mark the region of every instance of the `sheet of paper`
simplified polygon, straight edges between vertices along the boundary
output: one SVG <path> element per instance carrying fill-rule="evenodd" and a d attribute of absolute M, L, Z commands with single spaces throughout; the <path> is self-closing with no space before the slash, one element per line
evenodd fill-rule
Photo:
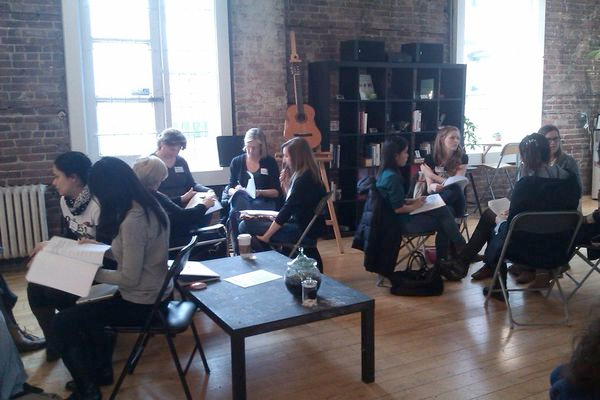
<path fill-rule="evenodd" d="M 247 185 L 245 189 L 249 196 L 253 198 L 253 199 L 256 198 L 256 185 L 253 174 L 247 171 L 249 178 Z"/>
<path fill-rule="evenodd" d="M 89 295 L 85 297 L 82 297 L 76 301 L 76 304 L 82 304 L 101 300 L 106 299 L 112 297 L 116 294 L 119 286 L 105 283 L 100 284 L 96 284 L 91 287 Z"/>
<path fill-rule="evenodd" d="M 193 279 L 202 281 L 215 280 L 219 279 L 220 275 L 200 262 L 196 261 L 188 261 L 185 266 L 180 275 L 180 277 L 187 279 L 185 280 Z M 173 261 L 171 260 L 168 263 L 170 267 Z"/>
<path fill-rule="evenodd" d="M 200 204 L 201 204 L 203 200 L 206 196 L 208 192 L 197 192 L 188 203 L 185 208 L 188 209 L 195 207 Z M 216 199 L 214 201 L 214 205 L 206 210 L 205 215 L 207 215 L 219 210 L 223 208 L 221 203 Z"/>
<path fill-rule="evenodd" d="M 96 265 L 75 259 L 62 256 L 49 252 L 40 252 L 34 258 L 26 275 L 26 280 L 30 282 L 61 290 L 83 297 L 88 296 L 99 265 Z"/>
<path fill-rule="evenodd" d="M 274 218 L 278 216 L 278 211 L 268 210 L 243 210 L 239 213 L 243 213 L 249 216 L 267 216 L 272 217 Z"/>
<path fill-rule="evenodd" d="M 53 236 L 48 242 L 40 254 L 48 252 L 61 255 L 79 260 L 88 263 L 101 265 L 104 257 L 104 253 L 111 247 L 109 245 L 88 243 L 82 244 L 78 243 L 78 241 L 57 236 Z"/>
<path fill-rule="evenodd" d="M 260 284 L 278 279 L 282 277 L 281 275 L 275 274 L 262 269 L 261 269 L 247 273 L 238 275 L 224 279 L 224 280 L 241 287 L 245 288 Z"/>
<path fill-rule="evenodd" d="M 411 212 L 410 215 L 413 215 L 425 212 L 442 207 L 446 204 L 439 194 L 435 193 L 427 196 L 424 205 L 419 208 Z"/>
<path fill-rule="evenodd" d="M 498 199 L 490 200 L 488 202 L 488 207 L 497 215 L 499 215 L 506 211 L 508 211 L 510 207 L 510 202 L 511 201 L 506 198 L 502 198 Z"/>
<path fill-rule="evenodd" d="M 454 184 L 459 185 L 463 190 L 469 182 L 469 179 L 464 176 L 456 175 L 458 176 L 452 176 L 447 178 L 444 182 L 443 186 L 448 186 Z"/>

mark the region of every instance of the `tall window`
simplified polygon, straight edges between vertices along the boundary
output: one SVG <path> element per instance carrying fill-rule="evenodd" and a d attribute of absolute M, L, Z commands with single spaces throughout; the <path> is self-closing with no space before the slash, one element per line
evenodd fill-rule
<path fill-rule="evenodd" d="M 215 137 L 232 131 L 227 26 L 227 2 L 220 0 L 63 0 L 65 27 L 65 41 L 69 90 L 72 135 L 82 134 L 83 138 L 74 138 L 73 148 L 87 152 L 93 158 L 104 156 L 116 156 L 130 162 L 155 150 L 157 133 L 170 126 L 182 131 L 188 140 L 187 149 L 182 153 L 194 172 L 211 172 L 198 180 L 204 183 L 223 183 L 223 177 L 214 180 L 219 169 Z M 75 88 L 84 105 L 81 109 L 81 118 L 77 119 L 77 106 L 72 102 L 72 83 L 79 79 L 83 84 Z M 76 34 L 76 39 L 68 39 L 71 28 Z M 79 65 L 73 60 L 75 56 L 80 60 Z"/>
<path fill-rule="evenodd" d="M 467 64 L 467 78 L 465 116 L 477 125 L 477 134 L 481 142 L 500 141 L 504 143 L 520 141 L 524 136 L 538 130 L 541 124 L 542 108 L 545 0 L 506 0 L 500 1 L 478 0 L 458 0 L 457 19 L 457 62 Z"/>

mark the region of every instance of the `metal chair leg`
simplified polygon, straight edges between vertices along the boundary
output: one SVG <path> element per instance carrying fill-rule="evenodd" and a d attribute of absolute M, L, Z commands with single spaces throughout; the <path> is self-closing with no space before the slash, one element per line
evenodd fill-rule
<path fill-rule="evenodd" d="M 181 367 L 179 360 L 172 337 L 169 335 L 165 335 L 166 340 L 175 365 L 186 396 L 186 400 L 190 400 L 192 399 L 185 375 Z"/>

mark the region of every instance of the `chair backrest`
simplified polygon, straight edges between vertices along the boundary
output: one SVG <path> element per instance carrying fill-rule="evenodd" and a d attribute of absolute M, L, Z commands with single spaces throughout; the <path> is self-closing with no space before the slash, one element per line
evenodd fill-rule
<path fill-rule="evenodd" d="M 574 241 L 582 222 L 582 215 L 577 211 L 548 211 L 546 212 L 524 212 L 520 213 L 513 218 L 510 224 L 502 250 L 501 259 L 503 259 L 510 245 L 510 241 L 516 233 L 521 233 L 535 235 L 564 235 L 570 239 L 552 242 L 552 246 L 544 249 L 543 257 L 546 259 L 556 259 L 558 263 L 567 261 L 572 255 L 574 251 Z M 536 251 L 530 247 L 529 251 Z M 533 241 L 529 242 L 530 246 Z"/>
<path fill-rule="evenodd" d="M 193 236 L 187 245 L 180 250 L 177 256 L 168 270 L 160 290 L 154 303 L 151 311 L 145 323 L 145 330 L 148 330 L 158 312 L 167 290 L 170 286 L 171 282 L 175 283 L 181 272 L 185 266 L 194 247 L 198 236 Z"/>
<path fill-rule="evenodd" d="M 309 223 L 305 229 L 302 233 L 298 241 L 294 245 L 291 252 L 289 254 L 290 258 L 300 246 L 303 241 L 313 225 L 318 218 L 318 217 L 322 215 L 329 199 L 334 192 L 330 191 L 324 195 L 321 199 L 317 205 L 314 210 L 314 214 Z"/>
<path fill-rule="evenodd" d="M 509 155 L 519 155 L 520 153 L 519 147 L 519 143 L 507 143 L 503 148 L 501 152 L 501 157 L 503 157 Z"/>

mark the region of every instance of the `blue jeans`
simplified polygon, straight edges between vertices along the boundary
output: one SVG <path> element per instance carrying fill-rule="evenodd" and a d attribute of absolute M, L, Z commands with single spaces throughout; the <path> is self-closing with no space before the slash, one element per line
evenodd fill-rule
<path fill-rule="evenodd" d="M 592 400 L 596 398 L 593 394 L 585 393 L 581 388 L 576 386 L 564 377 L 564 373 L 565 365 L 560 365 L 553 370 L 550 376 L 551 389 L 549 394 L 551 400 Z"/>
<path fill-rule="evenodd" d="M 270 241 L 274 243 L 294 243 L 299 239 L 302 232 L 296 223 L 286 223 L 271 237 Z M 239 225 L 239 233 L 247 233 L 253 236 L 261 235 L 265 233 L 271 224 L 270 221 L 249 220 L 247 221 L 242 221 Z"/>
<path fill-rule="evenodd" d="M 7 399 L 23 390 L 23 384 L 27 381 L 27 376 L 18 351 L 13 341 L 13 339 L 8 329 L 4 316 L 0 313 L 0 399 Z"/>
<path fill-rule="evenodd" d="M 427 233 L 433 231 L 437 232 L 436 239 L 436 250 L 437 256 L 443 258 L 447 257 L 448 251 L 448 243 L 449 241 L 455 245 L 461 246 L 465 246 L 465 241 L 460 232 L 453 216 L 447 205 L 446 206 L 415 215 L 409 215 L 402 227 L 402 233 L 415 234 Z"/>

